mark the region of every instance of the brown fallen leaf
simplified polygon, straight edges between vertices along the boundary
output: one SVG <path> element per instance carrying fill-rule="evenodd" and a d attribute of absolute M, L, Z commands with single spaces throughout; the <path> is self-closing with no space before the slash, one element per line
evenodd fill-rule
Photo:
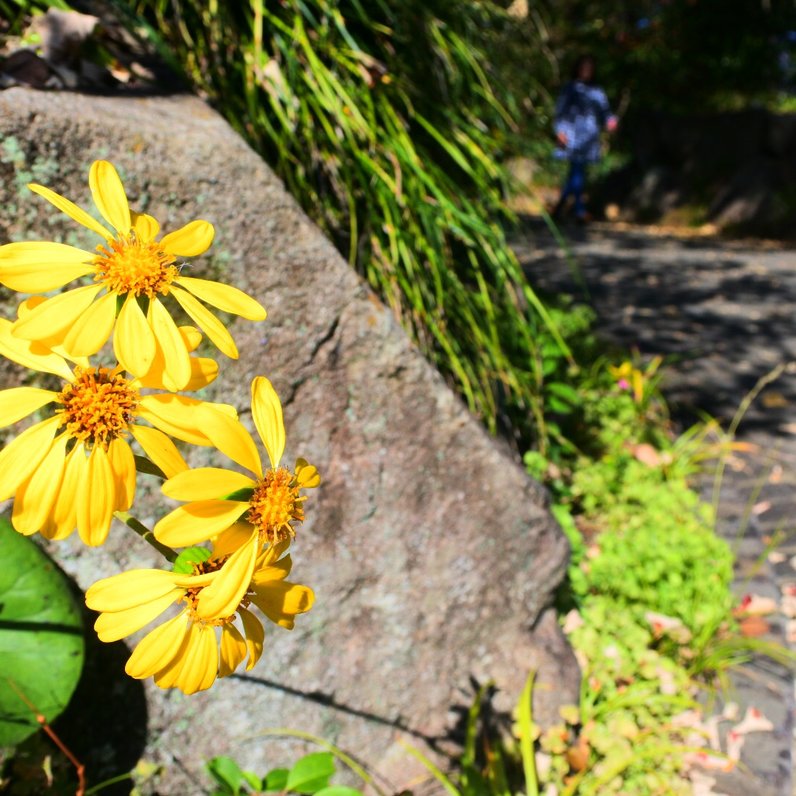
<path fill-rule="evenodd" d="M 575 744 L 571 745 L 566 752 L 566 758 L 572 770 L 576 772 L 583 771 L 588 764 L 590 753 L 590 746 L 582 734 Z"/>
<path fill-rule="evenodd" d="M 748 616 L 740 622 L 739 627 L 741 634 L 746 637 L 757 637 L 762 636 L 769 632 L 770 628 L 769 623 L 759 616 Z"/>
<path fill-rule="evenodd" d="M 732 728 L 732 732 L 736 734 L 743 735 L 753 732 L 770 732 L 774 730 L 773 722 L 766 717 L 759 709 L 749 706 L 741 722 Z"/>
<path fill-rule="evenodd" d="M 778 392 L 771 391 L 764 394 L 761 398 L 761 402 L 765 408 L 783 408 L 788 406 L 789 402 L 785 396 Z"/>
<path fill-rule="evenodd" d="M 737 617 L 752 616 L 762 616 L 776 612 L 779 609 L 776 600 L 756 594 L 749 594 L 744 595 L 739 605 L 733 611 L 733 615 Z"/>
<path fill-rule="evenodd" d="M 633 456 L 640 462 L 650 467 L 658 467 L 661 463 L 661 457 L 658 451 L 651 445 L 647 443 L 641 443 L 631 447 L 630 450 Z"/>

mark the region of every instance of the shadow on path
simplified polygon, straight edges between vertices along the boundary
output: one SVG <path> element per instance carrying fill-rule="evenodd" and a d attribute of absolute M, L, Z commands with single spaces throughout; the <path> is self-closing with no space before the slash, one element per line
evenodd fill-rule
<path fill-rule="evenodd" d="M 662 354 L 672 366 L 666 392 L 681 417 L 686 417 L 702 410 L 723 419 L 731 418 L 745 394 L 778 364 L 796 360 L 796 252 L 746 247 L 713 239 L 682 239 L 646 234 L 637 230 L 617 232 L 606 225 L 564 230 L 572 250 L 566 255 L 541 220 L 528 218 L 514 238 L 513 246 L 533 286 L 543 293 L 564 293 L 591 304 L 597 314 L 600 334 L 625 349 L 637 349 L 644 355 Z M 796 375 L 788 372 L 766 391 L 745 420 L 745 430 L 760 429 L 777 432 L 796 419 L 792 410 L 796 403 Z"/>

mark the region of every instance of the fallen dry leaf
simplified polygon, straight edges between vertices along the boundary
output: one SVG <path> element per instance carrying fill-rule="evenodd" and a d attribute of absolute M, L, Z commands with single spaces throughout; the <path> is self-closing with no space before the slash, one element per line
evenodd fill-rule
<path fill-rule="evenodd" d="M 725 704 L 722 711 L 722 720 L 735 721 L 739 717 L 739 706 L 737 702 L 730 701 Z"/>
<path fill-rule="evenodd" d="M 739 605 L 733 611 L 733 615 L 737 617 L 752 616 L 762 616 L 776 612 L 779 609 L 776 600 L 756 594 L 748 593 L 742 599 Z"/>
<path fill-rule="evenodd" d="M 764 513 L 770 509 L 772 505 L 770 501 L 761 501 L 752 506 L 752 515 L 758 516 Z"/>
<path fill-rule="evenodd" d="M 730 730 L 727 735 L 726 743 L 727 749 L 726 753 L 729 759 L 734 762 L 739 762 L 741 751 L 745 742 L 745 738 L 744 734 L 739 733 L 734 730 Z"/>
<path fill-rule="evenodd" d="M 584 622 L 583 618 L 577 610 L 573 609 L 566 614 L 562 628 L 564 634 L 569 635 L 577 629 L 583 626 Z"/>
<path fill-rule="evenodd" d="M 687 774 L 692 784 L 692 796 L 728 796 L 725 794 L 712 789 L 716 784 L 716 779 L 705 772 L 693 770 Z"/>
<path fill-rule="evenodd" d="M 761 398 L 762 405 L 766 408 L 782 408 L 787 407 L 789 402 L 783 394 L 774 391 L 770 391 L 763 394 Z"/>
<path fill-rule="evenodd" d="M 773 722 L 766 717 L 759 709 L 749 706 L 741 722 L 731 729 L 731 733 L 743 735 L 753 732 L 771 732 L 774 728 Z"/>
<path fill-rule="evenodd" d="M 651 445 L 647 443 L 641 443 L 630 447 L 631 454 L 640 462 L 650 467 L 658 467 L 661 463 L 661 457 L 658 451 Z"/>
<path fill-rule="evenodd" d="M 690 765 L 695 765 L 709 770 L 730 771 L 735 767 L 735 761 L 719 754 L 706 751 L 693 752 L 686 755 L 686 763 Z"/>
<path fill-rule="evenodd" d="M 588 764 L 590 752 L 590 746 L 582 734 L 578 739 L 576 743 L 569 747 L 566 753 L 566 759 L 573 771 L 579 772 L 585 769 Z"/>
<path fill-rule="evenodd" d="M 742 635 L 746 637 L 756 637 L 764 635 L 769 632 L 770 628 L 769 624 L 761 616 L 749 616 L 740 622 L 739 628 Z"/>
<path fill-rule="evenodd" d="M 796 595 L 785 595 L 782 600 L 781 607 L 781 611 L 787 618 L 796 618 Z"/>
<path fill-rule="evenodd" d="M 684 644 L 691 640 L 692 635 L 691 632 L 680 619 L 654 612 L 650 611 L 645 613 L 645 619 L 649 624 L 656 638 L 666 635 L 678 643 Z"/>

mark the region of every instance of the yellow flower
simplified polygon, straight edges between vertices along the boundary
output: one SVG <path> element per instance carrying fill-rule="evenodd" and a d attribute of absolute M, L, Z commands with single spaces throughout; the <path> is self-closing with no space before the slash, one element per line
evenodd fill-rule
<path fill-rule="evenodd" d="M 232 406 L 205 403 L 195 399 L 169 393 L 142 394 L 142 382 L 125 377 L 120 368 L 89 367 L 86 361 L 71 368 L 64 358 L 33 343 L 13 337 L 10 322 L 0 318 L 0 354 L 27 367 L 60 376 L 63 387 L 58 391 L 32 387 L 18 387 L 0 391 L 0 427 L 6 427 L 49 405 L 49 416 L 25 429 L 0 452 L 0 501 L 15 497 L 12 518 L 13 526 L 24 535 L 39 532 L 51 539 L 63 539 L 77 527 L 82 540 L 92 546 L 105 542 L 114 511 L 125 511 L 131 506 L 135 491 L 136 469 L 134 454 L 126 438 L 131 434 L 149 458 L 169 477 L 188 467 L 170 437 L 205 446 L 213 444 L 203 431 L 215 422 L 225 429 L 238 423 Z M 199 420 L 195 413 L 198 408 L 206 409 Z"/>
<path fill-rule="evenodd" d="M 286 445 L 281 403 L 270 381 L 264 377 L 256 377 L 251 384 L 253 420 L 270 460 L 271 468 L 264 471 L 256 446 L 250 435 L 238 424 L 222 429 L 220 423 L 210 424 L 204 430 L 218 448 L 236 462 L 254 473 L 255 479 L 235 471 L 211 467 L 182 471 L 165 482 L 162 489 L 166 496 L 188 502 L 161 519 L 154 528 L 155 537 L 164 544 L 174 547 L 195 545 L 212 538 L 244 515 L 250 531 L 244 543 L 258 550 L 261 544 L 278 542 L 295 536 L 294 524 L 304 520 L 302 489 L 317 487 L 321 482 L 316 468 L 299 458 L 293 471 L 279 465 Z M 199 409 L 197 419 L 204 413 Z"/>
<path fill-rule="evenodd" d="M 156 684 L 163 688 L 175 687 L 188 694 L 209 688 L 217 677 L 229 676 L 248 657 L 246 671 L 250 670 L 260 658 L 264 642 L 264 625 L 249 607 L 254 604 L 271 622 L 292 630 L 296 614 L 311 610 L 314 598 L 311 588 L 284 580 L 291 570 L 291 556 L 280 557 L 287 547 L 287 542 L 270 546 L 258 555 L 253 548 L 239 545 L 228 538 L 239 535 L 240 529 L 232 528 L 222 535 L 208 560 L 193 565 L 192 575 L 160 570 L 133 570 L 96 582 L 86 593 L 86 606 L 101 613 L 94 626 L 101 641 L 112 642 L 128 636 L 149 624 L 175 603 L 183 605 L 178 614 L 149 632 L 137 645 L 126 665 L 127 673 L 138 680 L 153 676 Z"/>
<path fill-rule="evenodd" d="M 183 390 L 191 379 L 189 349 L 160 297 L 171 296 L 226 356 L 237 358 L 238 351 L 228 330 L 201 302 L 251 320 L 265 320 L 266 312 L 258 302 L 235 287 L 182 275 L 176 258 L 197 256 L 209 249 L 215 233 L 212 224 L 199 219 L 157 240 L 160 225 L 153 217 L 131 211 L 121 180 L 112 164 L 97 160 L 90 168 L 89 183 L 94 202 L 112 232 L 78 206 L 44 186 L 31 183 L 28 187 L 104 240 L 93 253 L 60 243 L 44 241 L 19 242 L 0 246 L 0 283 L 15 291 L 38 294 L 53 290 L 91 274 L 96 284 L 80 286 L 57 295 L 20 318 L 14 326 L 14 336 L 56 347 L 71 357 L 91 356 L 99 351 L 112 335 L 115 355 L 125 370 L 137 377 L 146 377 L 160 356 L 166 389 Z"/>

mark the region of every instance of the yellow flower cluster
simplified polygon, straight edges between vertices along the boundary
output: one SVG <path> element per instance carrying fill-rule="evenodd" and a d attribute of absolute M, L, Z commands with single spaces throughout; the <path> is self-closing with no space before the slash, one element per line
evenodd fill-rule
<path fill-rule="evenodd" d="M 204 388 L 218 377 L 216 360 L 194 355 L 204 335 L 225 355 L 237 359 L 238 351 L 228 329 L 205 305 L 255 321 L 266 319 L 261 304 L 233 286 L 182 275 L 180 258 L 202 255 L 212 244 L 214 227 L 200 219 L 159 238 L 160 225 L 152 216 L 131 211 L 120 177 L 111 163 L 99 160 L 91 166 L 88 185 L 104 225 L 77 205 L 42 185 L 28 187 L 102 239 L 94 252 L 50 241 L 15 242 L 0 246 L 0 285 L 30 295 L 19 304 L 15 320 L 0 319 L 0 355 L 28 369 L 53 376 L 60 382 L 53 389 L 25 386 L 0 391 L 0 427 L 12 427 L 32 415 L 37 416 L 0 451 L 0 500 L 13 499 L 12 524 L 18 532 L 60 541 L 76 530 L 87 546 L 104 544 L 115 514 L 156 546 L 173 564 L 172 570 L 132 570 L 96 582 L 85 595 L 88 607 L 100 613 L 94 628 L 103 642 L 122 639 L 167 616 L 140 640 L 126 666 L 127 674 L 190 693 L 206 689 L 245 662 L 250 670 L 262 653 L 265 631 L 258 613 L 281 627 L 292 629 L 296 615 L 312 608 L 313 590 L 286 580 L 292 566 L 287 550 L 304 515 L 305 490 L 319 486 L 318 470 L 301 458 L 292 470 L 282 464 L 286 438 L 280 401 L 268 378 L 257 376 L 251 386 L 251 414 L 271 466 L 265 468 L 256 444 L 231 405 L 203 401 L 183 394 Z M 161 475 L 164 495 L 184 503 L 147 531 L 131 514 L 138 472 Z M 215 448 L 251 474 L 211 466 L 190 470 L 174 441 Z M 195 325 L 177 325 L 169 309 L 182 309 Z"/>

